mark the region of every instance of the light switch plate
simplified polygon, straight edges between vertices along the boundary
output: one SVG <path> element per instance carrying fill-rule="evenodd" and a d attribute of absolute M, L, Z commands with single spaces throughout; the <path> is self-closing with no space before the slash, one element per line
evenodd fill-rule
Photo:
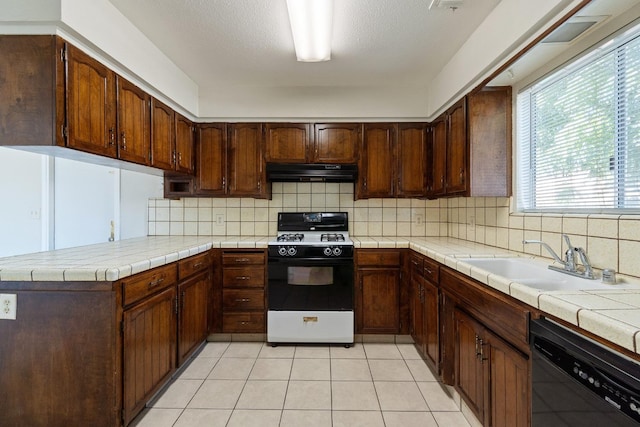
<path fill-rule="evenodd" d="M 0 319 L 11 320 L 16 320 L 17 308 L 17 294 L 0 294 Z"/>

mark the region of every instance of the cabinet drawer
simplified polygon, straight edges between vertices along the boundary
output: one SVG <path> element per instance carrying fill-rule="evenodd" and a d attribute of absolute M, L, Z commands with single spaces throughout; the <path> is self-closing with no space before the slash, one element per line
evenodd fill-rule
<path fill-rule="evenodd" d="M 419 277 L 423 276 L 423 257 L 419 255 L 415 254 L 412 254 L 410 258 L 410 273 L 412 278 Z"/>
<path fill-rule="evenodd" d="M 371 266 L 375 267 L 382 266 L 400 266 L 400 250 L 389 251 L 367 250 L 360 250 L 357 254 L 357 266 Z"/>
<path fill-rule="evenodd" d="M 236 268 L 224 268 L 223 273 L 223 287 L 264 287 L 264 273 L 265 271 L 263 266 L 246 266 L 248 267 Z"/>
<path fill-rule="evenodd" d="M 263 312 L 239 312 L 235 313 L 223 313 L 223 332 L 228 333 L 242 332 L 261 333 L 265 333 L 265 316 Z"/>
<path fill-rule="evenodd" d="M 178 272 L 179 280 L 186 278 L 197 272 L 205 270 L 211 266 L 211 261 L 210 254 L 207 250 L 207 252 L 192 256 L 183 260 L 179 261 L 178 266 Z"/>
<path fill-rule="evenodd" d="M 122 280 L 123 294 L 123 304 L 126 306 L 138 301 L 156 292 L 168 287 L 176 284 L 177 280 L 177 264 L 173 263 L 168 265 L 151 270 L 126 278 Z"/>
<path fill-rule="evenodd" d="M 433 284 L 438 285 L 439 283 L 439 270 L 440 272 L 439 264 L 435 261 L 429 258 L 425 258 L 423 266 L 423 274 L 425 278 Z"/>
<path fill-rule="evenodd" d="M 264 290 L 248 289 L 223 289 L 223 310 L 241 310 L 264 309 Z"/>
<path fill-rule="evenodd" d="M 265 256 L 263 252 L 259 253 L 244 253 L 241 252 L 237 253 L 224 253 L 222 257 L 223 265 L 265 265 Z"/>

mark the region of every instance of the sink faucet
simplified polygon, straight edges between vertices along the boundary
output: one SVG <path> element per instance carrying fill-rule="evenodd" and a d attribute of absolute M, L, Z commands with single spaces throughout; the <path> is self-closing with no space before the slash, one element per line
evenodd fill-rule
<path fill-rule="evenodd" d="M 550 246 L 541 240 L 523 240 L 523 244 L 529 244 L 533 243 L 542 245 L 552 256 L 554 260 L 561 264 L 562 268 L 557 267 L 554 265 L 549 265 L 549 269 L 584 278 L 591 279 L 595 279 L 595 275 L 585 250 L 580 247 L 576 247 L 571 244 L 569 236 L 563 233 L 563 237 L 567 245 L 567 249 L 564 255 L 564 260 L 560 258 Z M 577 265 L 577 258 L 579 257 L 583 267 L 582 272 Z"/>

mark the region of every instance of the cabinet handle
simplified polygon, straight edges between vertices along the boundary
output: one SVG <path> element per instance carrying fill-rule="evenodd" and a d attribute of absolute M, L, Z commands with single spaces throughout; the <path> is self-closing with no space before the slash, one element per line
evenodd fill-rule
<path fill-rule="evenodd" d="M 223 177 L 222 182 L 222 188 L 225 189 L 226 187 L 226 177 Z"/>
<path fill-rule="evenodd" d="M 115 132 L 112 126 L 109 129 L 109 146 L 114 146 L 115 144 Z"/>
<path fill-rule="evenodd" d="M 165 278 L 163 277 L 160 278 L 149 282 L 148 287 L 151 288 L 152 288 L 164 282 Z"/>
<path fill-rule="evenodd" d="M 194 270 L 196 268 L 197 268 L 201 267 L 204 263 L 203 262 L 199 262 L 193 265 Z"/>
<path fill-rule="evenodd" d="M 480 340 L 480 360 L 482 363 L 488 359 L 484 357 L 484 347 L 486 344 L 481 338 Z"/>
<path fill-rule="evenodd" d="M 252 277 L 250 276 L 236 276 L 235 279 L 238 280 L 248 280 Z"/>
<path fill-rule="evenodd" d="M 434 274 L 433 273 L 431 270 L 425 267 L 424 270 L 430 275 Z"/>
<path fill-rule="evenodd" d="M 413 260 L 412 259 L 412 263 L 416 266 L 418 266 L 419 263 L 417 261 Z"/>
<path fill-rule="evenodd" d="M 245 263 L 250 261 L 250 259 L 248 258 L 236 258 L 235 261 L 237 263 Z"/>
<path fill-rule="evenodd" d="M 480 339 L 478 335 L 475 335 L 475 348 L 476 358 L 478 358 L 479 357 L 481 353 L 480 352 Z"/>
<path fill-rule="evenodd" d="M 241 324 L 242 325 L 247 325 L 250 323 L 246 321 L 242 321 Z"/>
<path fill-rule="evenodd" d="M 234 301 L 239 302 L 250 302 L 250 299 L 248 298 L 238 298 Z"/>
<path fill-rule="evenodd" d="M 182 161 L 182 157 L 181 152 L 178 152 L 178 161 L 181 165 Z"/>
<path fill-rule="evenodd" d="M 126 135 L 124 131 L 121 134 L 122 145 L 121 148 L 126 151 L 127 150 L 126 143 Z"/>
<path fill-rule="evenodd" d="M 172 164 L 175 166 L 177 162 L 176 150 L 175 152 L 175 149 L 172 153 Z"/>
<path fill-rule="evenodd" d="M 464 182 L 464 170 L 462 167 L 460 170 L 460 183 L 463 184 Z"/>

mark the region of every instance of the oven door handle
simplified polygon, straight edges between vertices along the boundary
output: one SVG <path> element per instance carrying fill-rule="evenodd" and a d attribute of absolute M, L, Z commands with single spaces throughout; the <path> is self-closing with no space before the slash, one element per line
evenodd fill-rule
<path fill-rule="evenodd" d="M 293 266 L 299 266 L 303 267 L 308 266 L 334 266 L 353 265 L 353 258 L 306 258 L 277 258 L 268 258 L 268 265 Z"/>

